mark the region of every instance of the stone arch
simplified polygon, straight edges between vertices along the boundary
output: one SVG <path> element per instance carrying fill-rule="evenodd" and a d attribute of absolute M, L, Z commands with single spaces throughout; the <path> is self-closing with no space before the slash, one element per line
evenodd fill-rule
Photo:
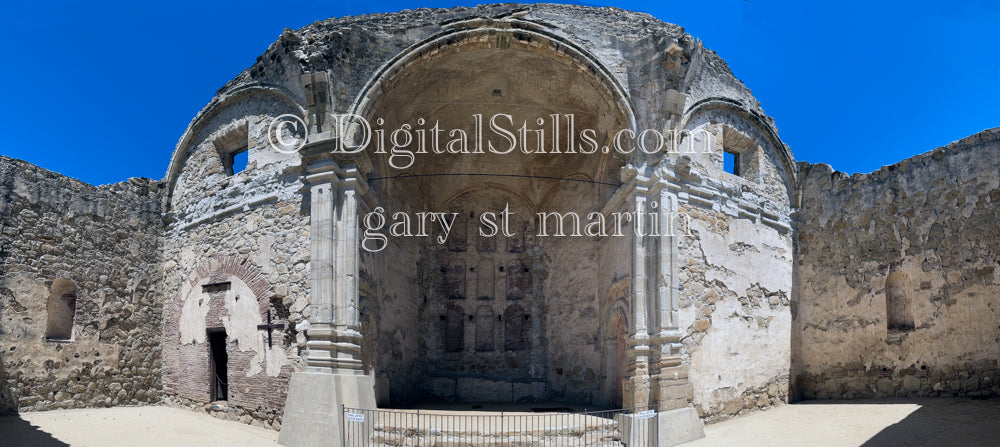
<path fill-rule="evenodd" d="M 285 315 L 275 304 L 272 286 L 260 270 L 245 257 L 216 255 L 202 261 L 190 274 L 184 285 L 182 294 L 169 305 L 165 318 L 169 323 L 164 326 L 165 338 L 178 346 L 199 345 L 206 342 L 206 328 L 228 327 L 228 335 L 243 349 L 256 352 L 255 362 L 270 368 L 267 373 L 275 376 L 284 361 L 267 362 L 270 349 L 263 346 L 261 336 L 256 326 L 267 322 L 267 315 L 270 310 L 273 323 L 284 323 L 289 331 L 287 321 L 282 321 Z M 254 295 L 253 305 L 245 304 L 243 293 Z M 275 347 L 280 346 L 282 332 L 278 332 Z M 240 330 L 236 333 L 231 329 L 238 326 Z M 259 369 L 249 368 L 256 373 Z"/>
<path fill-rule="evenodd" d="M 616 103 L 628 117 L 628 127 L 634 131 L 636 127 L 635 111 L 626 89 L 603 63 L 583 47 L 570 40 L 556 34 L 536 29 L 521 28 L 521 24 L 516 21 L 505 22 L 518 28 L 514 29 L 491 27 L 488 22 L 476 27 L 455 27 L 416 43 L 404 50 L 382 65 L 369 79 L 359 93 L 351 107 L 350 113 L 365 117 L 374 95 L 381 91 L 383 83 L 415 61 L 447 50 L 464 42 L 479 40 L 481 44 L 491 45 L 495 37 L 499 47 L 502 42 L 498 35 L 509 35 L 509 40 L 504 39 L 508 49 L 513 45 L 524 45 L 537 48 L 547 44 L 552 51 L 563 53 L 580 63 L 583 69 L 598 77 L 615 99 Z"/>
<path fill-rule="evenodd" d="M 587 358 L 594 377 L 582 380 L 557 372 L 564 364 L 548 352 L 549 324 L 570 326 L 573 322 L 543 319 L 541 310 L 546 308 L 546 287 L 561 288 L 573 281 L 573 287 L 597 289 L 597 274 L 574 281 L 572 275 L 550 274 L 550 267 L 572 269 L 545 257 L 546 242 L 554 253 L 571 257 L 572 246 L 536 237 L 534 229 L 539 205 L 560 181 L 599 181 L 617 189 L 626 157 L 603 154 L 572 158 L 550 153 L 485 154 L 482 158 L 466 159 L 454 155 L 428 152 L 410 168 L 390 173 L 387 167 L 391 153 L 366 154 L 373 167 L 367 183 L 384 207 L 411 211 L 452 210 L 457 203 L 466 217 L 493 209 L 494 201 L 517 212 L 510 221 L 511 232 L 483 251 L 471 242 L 476 226 L 470 226 L 465 251 L 442 244 L 427 244 L 417 239 L 399 239 L 399 250 L 386 254 L 387 264 L 416 265 L 412 273 L 419 287 L 389 286 L 399 298 L 399 309 L 425 308 L 440 309 L 419 321 L 424 327 L 398 322 L 400 338 L 419 339 L 422 358 L 406 359 L 382 357 L 387 371 L 403 376 L 413 370 L 414 363 L 423 363 L 421 379 L 450 379 L 459 378 L 521 382 L 531 379 L 547 382 L 574 401 L 588 401 L 599 392 L 600 358 Z M 550 39 L 512 37 L 509 30 L 477 31 L 450 30 L 453 40 L 433 41 L 425 53 L 413 46 L 377 72 L 348 112 L 370 121 L 383 117 L 382 129 L 389 131 L 405 124 L 417 127 L 419 118 L 439 118 L 443 129 L 469 130 L 467 116 L 482 105 L 484 114 L 509 113 L 518 124 L 535 122 L 535 118 L 571 110 L 587 116 L 577 121 L 578 129 L 597 124 L 598 139 L 610 140 L 612 131 L 635 126 L 628 97 L 606 88 L 603 71 L 572 57 L 573 46 L 549 45 Z M 439 271 L 459 259 L 465 262 L 465 272 L 477 269 L 475 277 L 467 273 L 466 295 L 482 297 L 478 279 L 486 279 L 484 257 L 492 261 L 494 301 L 450 301 L 441 293 Z M 504 361 L 503 311 L 517 303 L 533 316 L 525 328 L 538 339 L 531 349 L 509 354 L 517 359 Z M 593 210 L 604 209 L 612 194 L 588 196 L 580 202 Z M 506 302 L 509 286 L 517 286 L 516 299 L 531 298 L 527 302 Z M 488 370 L 479 367 L 473 358 L 497 363 Z M 600 316 L 596 311 L 584 317 L 601 326 Z M 569 293 L 559 297 L 559 307 L 573 299 Z M 548 145 L 554 137 L 537 135 L 537 141 Z M 441 336 L 422 337 L 428 330 L 438 332 Z M 586 346 L 573 346 L 583 357 Z M 582 324 L 572 329 L 583 333 Z M 541 400 L 543 391 L 532 396 Z"/>
<path fill-rule="evenodd" d="M 189 286 L 193 288 L 201 283 L 213 283 L 218 282 L 226 276 L 231 275 L 240 279 L 251 289 L 256 297 L 262 317 L 266 317 L 267 310 L 273 305 L 270 299 L 274 296 L 273 287 L 259 268 L 254 265 L 249 258 L 236 256 L 214 255 L 199 264 L 188 279 Z"/>
<path fill-rule="evenodd" d="M 607 66 L 582 46 L 563 36 L 538 29 L 536 25 L 516 20 L 505 20 L 500 28 L 495 22 L 475 20 L 468 21 L 469 27 L 452 26 L 440 33 L 413 44 L 387 61 L 375 71 L 358 93 L 350 107 L 349 114 L 369 119 L 379 100 L 387 91 L 391 90 L 396 78 L 413 66 L 440 55 L 451 54 L 461 49 L 473 49 L 492 48 L 506 50 L 517 50 L 546 55 L 550 58 L 564 60 L 574 65 L 579 73 L 597 82 L 601 87 L 600 92 L 625 120 L 619 127 L 635 131 L 637 127 L 635 108 L 626 89 Z M 390 176 L 386 157 L 379 157 L 374 162 L 384 191 L 389 191 L 391 182 L 397 176 Z M 598 172 L 604 172 L 615 153 L 599 154 Z M 357 124 L 345 132 L 348 137 L 356 133 L 358 129 Z"/>
<path fill-rule="evenodd" d="M 914 321 L 911 308 L 912 304 L 910 279 L 908 273 L 901 271 L 894 271 L 888 275 L 886 280 L 885 291 L 887 323 L 887 330 L 891 332 L 894 331 L 908 331 L 914 329 Z"/>
<path fill-rule="evenodd" d="M 78 291 L 76 283 L 69 279 L 61 278 L 55 280 L 50 288 L 50 292 L 47 302 L 47 314 L 45 338 L 49 340 L 72 340 L 77 303 Z"/>
<path fill-rule="evenodd" d="M 781 141 L 774 126 L 770 124 L 768 118 L 748 110 L 736 101 L 727 98 L 715 97 L 710 97 L 693 104 L 685 111 L 677 128 L 685 129 L 691 120 L 707 112 L 714 110 L 721 110 L 730 112 L 744 122 L 756 129 L 766 141 L 757 143 L 765 143 L 773 149 L 777 158 L 778 166 L 782 169 L 785 179 L 789 198 L 797 183 L 795 161 L 788 146 Z"/>
<path fill-rule="evenodd" d="M 166 196 L 166 203 L 171 203 L 177 180 L 188 154 L 196 143 L 195 139 L 207 124 L 230 106 L 252 97 L 265 96 L 272 96 L 289 106 L 301 116 L 306 116 L 306 109 L 295 98 L 295 94 L 282 86 L 271 84 L 252 84 L 243 86 L 216 96 L 190 123 L 176 146 L 169 163 L 165 179 L 167 185 Z"/>

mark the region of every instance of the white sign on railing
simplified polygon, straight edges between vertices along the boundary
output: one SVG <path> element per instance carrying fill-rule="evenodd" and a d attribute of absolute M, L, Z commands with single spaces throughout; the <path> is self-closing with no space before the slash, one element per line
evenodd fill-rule
<path fill-rule="evenodd" d="M 650 419 L 654 417 L 656 414 L 655 410 L 646 410 L 637 413 L 637 419 L 640 420 Z"/>
<path fill-rule="evenodd" d="M 362 413 L 353 413 L 349 412 L 347 413 L 346 414 L 346 418 L 348 422 L 363 423 L 365 422 L 365 415 Z"/>

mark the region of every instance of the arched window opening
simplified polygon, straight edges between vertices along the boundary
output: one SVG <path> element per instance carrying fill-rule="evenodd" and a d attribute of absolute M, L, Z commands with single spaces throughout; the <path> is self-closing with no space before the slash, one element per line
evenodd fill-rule
<path fill-rule="evenodd" d="M 63 341 L 72 339 L 74 316 L 76 311 L 77 291 L 76 284 L 70 279 L 58 279 L 51 285 L 47 308 L 46 339 Z"/>
<path fill-rule="evenodd" d="M 897 271 L 892 273 L 887 277 L 885 290 L 886 298 L 887 328 L 889 332 L 902 332 L 909 331 L 914 329 L 914 321 L 911 309 L 911 294 L 910 279 L 907 273 L 901 271 Z"/>
<path fill-rule="evenodd" d="M 449 267 L 442 268 L 444 294 L 449 299 L 465 299 L 466 295 L 466 263 L 461 259 L 453 261 Z"/>

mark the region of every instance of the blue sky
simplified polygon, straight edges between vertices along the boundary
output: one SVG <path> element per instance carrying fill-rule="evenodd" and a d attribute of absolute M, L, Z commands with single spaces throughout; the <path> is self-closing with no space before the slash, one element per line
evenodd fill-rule
<path fill-rule="evenodd" d="M 582 3 L 648 12 L 665 21 L 678 24 L 721 55 L 776 121 L 780 137 L 790 146 L 797 160 L 828 163 L 846 172 L 868 172 L 1000 124 L 1000 3 L 991 0 L 935 2 L 807 2 L 748 0 Z M 189 122 L 223 84 L 249 66 L 286 27 L 295 29 L 324 18 L 423 7 L 442 7 L 477 4 L 460 0 L 350 1 L 299 0 L 283 6 L 261 1 L 221 2 L 202 1 L 98 3 L 47 0 L 4 4 L 0 27 L 5 45 L 0 81 L 3 88 L 0 110 L 0 153 L 96 184 L 116 182 L 131 177 L 163 178 L 172 150 Z"/>

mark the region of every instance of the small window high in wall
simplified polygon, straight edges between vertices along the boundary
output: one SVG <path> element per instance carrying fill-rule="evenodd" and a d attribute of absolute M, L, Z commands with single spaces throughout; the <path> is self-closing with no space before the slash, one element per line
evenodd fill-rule
<path fill-rule="evenodd" d="M 243 171 L 249 166 L 249 149 L 250 143 L 247 123 L 244 121 L 236 124 L 235 126 L 213 141 L 223 166 L 224 171 L 228 175 L 233 175 Z"/>
<path fill-rule="evenodd" d="M 739 176 L 741 176 L 739 166 L 740 168 L 739 160 L 741 154 L 727 150 L 724 153 L 724 170 L 729 173 Z"/>
<path fill-rule="evenodd" d="M 47 340 L 67 341 L 72 339 L 74 317 L 76 309 L 77 293 L 77 285 L 70 279 L 57 279 L 52 284 L 47 304 L 47 319 L 45 336 Z"/>
<path fill-rule="evenodd" d="M 722 161 L 722 167 L 725 172 L 753 181 L 759 181 L 761 162 L 763 155 L 763 150 L 752 137 L 728 125 L 722 125 L 721 137 L 723 154 Z"/>
<path fill-rule="evenodd" d="M 247 168 L 249 151 L 245 146 L 237 152 L 229 154 L 230 159 L 227 165 L 228 165 L 227 174 L 232 175 L 242 172 Z"/>

